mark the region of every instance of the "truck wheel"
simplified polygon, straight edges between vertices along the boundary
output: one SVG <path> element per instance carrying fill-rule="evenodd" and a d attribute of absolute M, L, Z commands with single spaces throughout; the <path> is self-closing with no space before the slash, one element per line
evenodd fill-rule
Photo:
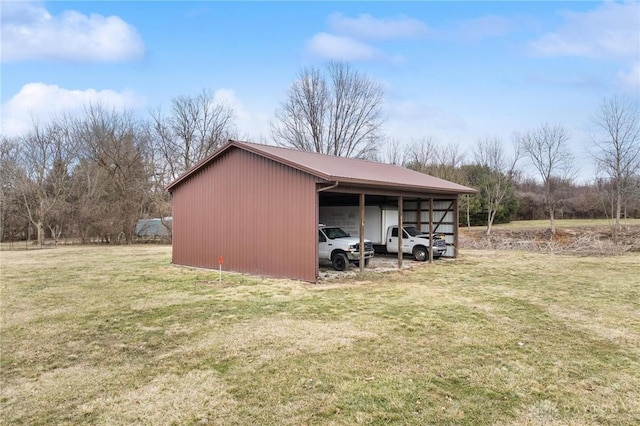
<path fill-rule="evenodd" d="M 343 271 L 347 269 L 349 262 L 346 255 L 343 253 L 337 253 L 332 256 L 332 264 L 335 270 L 339 271 Z"/>
<path fill-rule="evenodd" d="M 423 247 L 416 247 L 415 249 L 414 247 L 413 255 L 416 261 L 426 261 L 428 257 L 428 253 L 426 249 Z"/>

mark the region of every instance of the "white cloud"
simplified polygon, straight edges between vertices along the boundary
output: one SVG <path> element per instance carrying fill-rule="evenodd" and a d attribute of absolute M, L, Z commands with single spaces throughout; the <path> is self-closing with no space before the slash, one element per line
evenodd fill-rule
<path fill-rule="evenodd" d="M 399 63 L 404 61 L 404 57 L 400 55 L 389 55 L 365 41 L 382 41 L 419 38 L 427 35 L 430 31 L 424 23 L 416 19 L 404 16 L 389 18 L 376 18 L 367 14 L 361 14 L 354 18 L 348 17 L 336 12 L 328 17 L 329 32 L 321 32 L 314 35 L 307 43 L 307 49 L 311 54 L 326 59 L 348 61 L 362 61 L 381 60 L 393 63 Z"/>
<path fill-rule="evenodd" d="M 456 34 L 453 36 L 467 40 L 475 41 L 488 38 L 505 36 L 512 32 L 516 29 L 516 23 L 511 19 L 505 17 L 493 15 L 489 15 L 478 18 L 463 20 L 458 22 L 455 28 Z"/>
<path fill-rule="evenodd" d="M 329 59 L 349 61 L 356 60 L 371 60 L 383 58 L 384 54 L 370 45 L 345 36 L 340 36 L 322 32 L 315 35 L 308 43 L 308 48 L 310 52 L 317 56 Z"/>
<path fill-rule="evenodd" d="M 2 106 L 1 117 L 2 117 L 0 133 L 7 136 L 16 136 L 28 130 L 32 124 L 32 119 L 45 121 L 56 115 L 79 113 L 83 108 L 91 103 L 100 104 L 119 110 L 142 107 L 145 103 L 144 99 L 139 98 L 130 92 L 118 92 L 110 90 L 97 90 L 93 89 L 79 90 L 68 90 L 55 85 L 48 85 L 41 83 L 30 83 L 23 86 L 20 91 Z"/>
<path fill-rule="evenodd" d="M 640 62 L 636 62 L 631 68 L 628 72 L 620 71 L 618 75 L 619 84 L 623 90 L 635 91 L 636 95 L 640 89 Z"/>
<path fill-rule="evenodd" d="M 215 92 L 213 101 L 217 103 L 219 102 L 233 109 L 234 115 L 234 121 L 240 133 L 238 136 L 241 139 L 256 141 L 262 140 L 268 137 L 269 133 L 269 120 L 270 118 L 268 114 L 252 112 L 247 107 L 237 96 L 233 90 L 229 89 L 220 89 Z"/>
<path fill-rule="evenodd" d="M 145 50 L 144 44 L 136 29 L 117 16 L 104 16 L 97 14 L 85 15 L 76 11 L 67 11 L 58 16 L 51 15 L 45 8 L 34 2 L 23 2 L 3 1 L 1 39 L 3 63 L 27 60 L 54 60 L 104 62 L 129 60 L 143 57 Z"/>
<path fill-rule="evenodd" d="M 637 58 L 640 50 L 640 27 L 638 21 L 640 14 L 640 2 L 605 2 L 596 9 L 586 12 L 577 12 L 565 11 L 560 13 L 565 19 L 565 23 L 553 32 L 546 34 L 530 43 L 533 52 L 543 56 L 574 56 L 594 58 L 607 58 L 620 59 Z"/>
<path fill-rule="evenodd" d="M 418 139 L 428 136 L 434 136 L 450 142 L 463 139 L 469 130 L 469 125 L 461 116 L 454 112 L 445 109 L 406 99 L 395 99 L 388 102 L 385 106 L 385 110 L 387 117 L 385 128 L 392 137 L 405 140 Z"/>
<path fill-rule="evenodd" d="M 30 1 L 12 1 L 2 0 L 2 14 L 1 18 L 3 26 L 7 22 L 15 22 L 24 23 L 36 20 L 41 19 L 46 12 L 41 5 L 42 2 Z"/>
<path fill-rule="evenodd" d="M 382 40 L 417 38 L 424 36 L 430 31 L 424 23 L 416 19 L 404 16 L 400 16 L 395 18 L 385 18 L 379 19 L 367 14 L 362 14 L 355 18 L 350 18 L 338 13 L 329 16 L 329 26 L 334 33 L 351 36 L 357 39 Z"/>

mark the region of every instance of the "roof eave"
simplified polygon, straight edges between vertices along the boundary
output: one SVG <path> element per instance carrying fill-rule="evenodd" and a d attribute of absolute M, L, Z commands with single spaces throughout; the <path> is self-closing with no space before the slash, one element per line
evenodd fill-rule
<path fill-rule="evenodd" d="M 337 176 L 333 176 L 328 180 L 340 182 L 341 185 L 369 186 L 379 188 L 400 189 L 412 192 L 423 192 L 449 194 L 473 194 L 478 192 L 477 190 L 460 185 L 462 188 L 448 188 L 417 185 L 412 185 L 381 181 L 365 180 L 342 178 Z"/>
<path fill-rule="evenodd" d="M 229 141 L 211 154 L 198 162 L 191 167 L 173 181 L 167 185 L 166 185 L 164 189 L 169 192 L 170 192 L 177 186 L 185 180 L 203 166 L 210 161 L 219 156 L 224 152 L 228 150 L 232 145 L 231 141 Z"/>

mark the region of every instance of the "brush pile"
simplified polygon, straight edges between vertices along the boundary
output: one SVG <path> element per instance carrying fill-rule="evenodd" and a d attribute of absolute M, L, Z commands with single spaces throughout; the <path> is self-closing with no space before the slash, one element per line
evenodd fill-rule
<path fill-rule="evenodd" d="M 560 253 L 583 255 L 612 255 L 630 252 L 640 252 L 640 226 L 628 226 L 619 231 L 616 236 L 611 227 L 579 227 L 567 229 L 557 229 L 555 234 L 551 233 L 550 229 L 529 229 L 515 230 L 493 229 L 489 236 L 482 230 L 474 230 L 470 231 L 461 229 L 460 234 L 461 248 L 507 250 L 522 250 L 539 252 Z"/>

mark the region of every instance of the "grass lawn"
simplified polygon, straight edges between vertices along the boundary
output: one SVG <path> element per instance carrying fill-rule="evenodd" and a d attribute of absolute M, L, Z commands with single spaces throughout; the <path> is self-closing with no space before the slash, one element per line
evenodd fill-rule
<path fill-rule="evenodd" d="M 500 252 L 465 250 L 457 261 L 440 261 L 397 272 L 375 273 L 312 285 L 298 282 L 225 274 L 220 285 L 217 273 L 171 266 L 169 246 L 97 247 L 79 247 L 1 252 L 0 423 L 5 424 L 80 424 L 351 425 L 500 424 L 531 425 L 640 424 L 640 254 L 607 257 L 579 257 L 508 251 Z"/>

